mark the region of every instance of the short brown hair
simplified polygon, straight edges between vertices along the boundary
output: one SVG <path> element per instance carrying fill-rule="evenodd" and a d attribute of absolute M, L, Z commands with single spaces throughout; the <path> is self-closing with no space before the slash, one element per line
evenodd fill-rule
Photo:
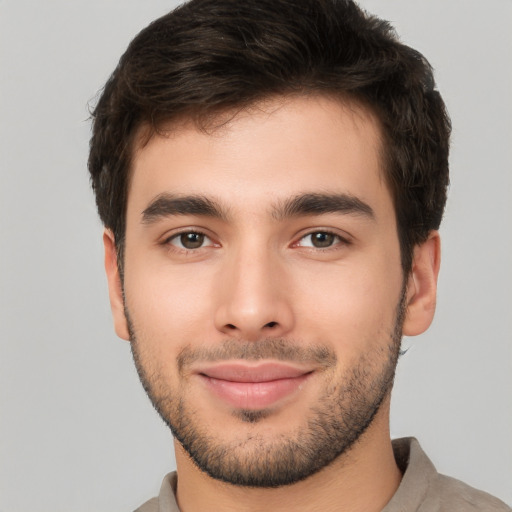
<path fill-rule="evenodd" d="M 431 66 L 420 53 L 399 42 L 393 28 L 386 22 L 364 12 L 350 0 L 191 0 L 152 23 L 134 38 L 107 83 L 93 112 L 93 132 L 90 143 L 89 170 L 100 216 L 105 226 L 113 230 L 121 266 L 124 243 L 130 163 L 136 131 L 145 124 L 157 132 L 162 125 L 184 117 L 194 119 L 198 124 L 230 109 L 243 108 L 270 96 L 292 94 L 327 94 L 352 98 L 366 105 L 378 116 L 383 130 L 384 146 L 384 173 L 394 201 L 404 272 L 410 271 L 414 246 L 426 240 L 430 231 L 439 227 L 445 206 L 448 183 L 448 162 L 450 123 L 442 98 L 436 89 Z"/>

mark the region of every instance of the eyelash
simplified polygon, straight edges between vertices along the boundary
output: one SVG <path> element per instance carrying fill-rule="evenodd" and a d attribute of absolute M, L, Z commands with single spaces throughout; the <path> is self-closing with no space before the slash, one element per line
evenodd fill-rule
<path fill-rule="evenodd" d="M 345 246 L 350 245 L 350 241 L 338 234 L 334 232 L 327 229 L 317 229 L 309 232 L 300 237 L 298 241 L 294 243 L 294 246 L 299 246 L 299 243 L 308 237 L 311 237 L 316 234 L 328 235 L 333 237 L 334 241 L 330 246 L 324 247 L 304 246 L 309 249 L 318 250 L 324 252 L 331 250 L 336 250 L 340 244 Z"/>
<path fill-rule="evenodd" d="M 189 229 L 174 234 L 166 238 L 161 244 L 168 247 L 172 246 L 173 250 L 184 252 L 194 252 L 200 249 L 217 245 L 210 237 L 200 230 Z M 349 240 L 334 232 L 327 229 L 316 229 L 318 230 L 311 231 L 301 236 L 297 241 L 292 244 L 292 247 L 301 247 L 300 243 L 305 239 L 314 235 L 319 234 L 331 236 L 333 237 L 333 243 L 325 247 L 316 247 L 312 244 L 307 246 L 301 246 L 309 250 L 317 250 L 322 252 L 326 252 L 330 250 L 335 250 L 339 248 L 338 246 L 342 245 L 346 246 L 352 244 Z M 172 243 L 174 241 L 185 235 L 196 235 L 204 238 L 203 239 L 198 247 L 192 248 L 180 247 Z M 205 239 L 209 240 L 211 243 L 205 247 L 203 244 Z"/>
<path fill-rule="evenodd" d="M 189 229 L 176 233 L 171 236 L 167 237 L 161 244 L 168 247 L 172 245 L 174 250 L 185 252 L 192 252 L 206 247 L 215 245 L 211 238 L 203 232 L 198 230 Z M 180 247 L 171 243 L 175 240 L 177 240 L 185 235 L 195 235 L 203 237 L 212 243 L 207 246 L 203 246 L 202 244 L 196 248 L 192 248 Z"/>

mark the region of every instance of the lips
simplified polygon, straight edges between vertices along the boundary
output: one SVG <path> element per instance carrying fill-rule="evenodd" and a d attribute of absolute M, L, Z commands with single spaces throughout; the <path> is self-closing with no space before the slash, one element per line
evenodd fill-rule
<path fill-rule="evenodd" d="M 256 410 L 269 407 L 300 391 L 304 383 L 312 373 L 311 369 L 298 367 L 282 363 L 267 362 L 254 365 L 249 365 L 245 363 L 224 363 L 198 369 L 196 373 L 203 381 L 209 391 L 228 404 L 237 408 Z"/>

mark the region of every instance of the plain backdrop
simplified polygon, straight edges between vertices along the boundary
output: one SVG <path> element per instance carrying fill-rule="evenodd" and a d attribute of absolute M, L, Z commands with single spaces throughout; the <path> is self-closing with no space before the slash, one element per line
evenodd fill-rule
<path fill-rule="evenodd" d="M 132 510 L 157 492 L 163 475 L 174 468 L 172 437 L 145 397 L 133 367 L 128 343 L 118 340 L 113 332 L 102 265 L 101 226 L 97 218 L 86 167 L 90 131 L 88 109 L 132 37 L 149 22 L 177 5 L 171 0 L 0 0 L 0 512 L 111 512 Z M 425 335 L 404 341 L 409 350 L 400 361 L 392 408 L 392 436 L 416 435 L 441 472 L 449 473 L 512 504 L 512 104 L 511 39 L 512 7 L 511 0 L 363 0 L 362 6 L 394 23 L 403 41 L 423 52 L 435 68 L 438 85 L 450 111 L 454 127 L 451 160 L 451 188 L 443 228 L 443 256 L 436 321 Z"/>

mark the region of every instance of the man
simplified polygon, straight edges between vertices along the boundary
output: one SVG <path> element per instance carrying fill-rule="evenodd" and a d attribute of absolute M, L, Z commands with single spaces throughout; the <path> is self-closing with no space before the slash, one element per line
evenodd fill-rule
<path fill-rule="evenodd" d="M 309 510 L 366 511 L 511 510 L 497 499 L 437 473 L 415 439 L 390 440 L 389 428 L 390 396 L 402 335 L 416 336 L 427 329 L 433 318 L 440 258 L 439 228 L 446 199 L 450 123 L 426 59 L 399 42 L 388 24 L 362 12 L 353 2 L 328 0 L 194 0 L 151 24 L 133 40 L 105 88 L 95 110 L 89 166 L 99 211 L 104 227 L 105 261 L 116 333 L 129 342 L 143 387 L 175 437 L 177 472 L 165 477 L 159 497 L 147 502 L 139 511 Z"/>

